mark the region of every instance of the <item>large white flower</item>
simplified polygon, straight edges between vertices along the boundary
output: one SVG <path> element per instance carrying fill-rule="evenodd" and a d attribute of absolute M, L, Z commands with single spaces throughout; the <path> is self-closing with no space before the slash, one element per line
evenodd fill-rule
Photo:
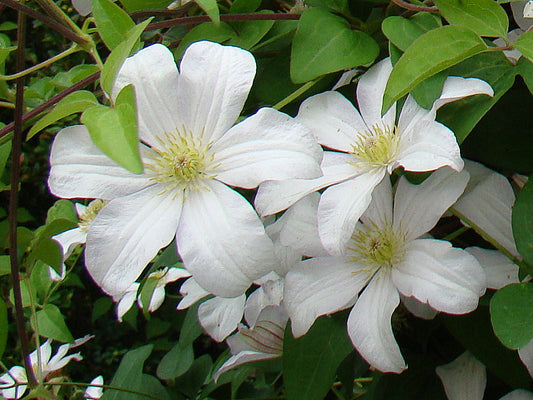
<path fill-rule="evenodd" d="M 251 53 L 238 48 L 207 42 L 196 42 L 187 49 L 178 71 L 171 52 L 164 46 L 157 44 L 148 47 L 127 59 L 120 71 L 113 92 L 114 97 L 124 85 L 133 84 L 136 92 L 140 145 L 145 172 L 139 176 L 128 172 L 106 157 L 92 142 L 85 126 L 72 126 L 59 132 L 52 147 L 49 187 L 56 196 L 70 198 L 98 198 L 110 201 L 94 219 L 88 232 L 85 259 L 88 270 L 95 281 L 110 295 L 120 295 L 128 290 L 150 260 L 175 237 L 180 255 L 187 269 L 204 288 L 215 294 L 229 297 L 240 296 L 253 281 L 269 272 L 277 262 L 273 254 L 273 245 L 253 208 L 242 196 L 227 185 L 251 189 L 268 179 L 314 178 L 320 175 L 321 149 L 307 129 L 283 113 L 266 108 L 232 127 L 242 108 L 255 74 L 255 62 Z"/>
<path fill-rule="evenodd" d="M 435 172 L 419 186 L 411 185 L 404 177 L 400 178 L 393 201 L 390 180 L 385 178 L 374 190 L 373 200 L 356 227 L 342 256 L 318 257 L 303 261 L 288 272 L 285 280 L 284 303 L 292 322 L 292 329 L 295 336 L 301 336 L 308 330 L 318 316 L 332 313 L 353 306 L 348 321 L 348 333 L 355 347 L 370 364 L 381 371 L 399 373 L 406 367 L 392 331 L 390 318 L 400 301 L 400 294 L 427 304 L 436 310 L 454 314 L 466 313 L 476 309 L 479 297 L 485 292 L 485 276 L 482 268 L 473 256 L 461 249 L 453 248 L 448 241 L 420 238 L 434 226 L 443 214 L 456 200 L 464 189 L 468 180 L 468 172 L 457 173 L 446 167 Z M 364 288 L 359 298 L 358 293 Z"/>
<path fill-rule="evenodd" d="M 254 204 L 261 215 L 268 215 L 283 210 L 308 193 L 330 186 L 322 194 L 318 214 L 319 234 L 326 250 L 332 254 L 339 255 L 349 240 L 357 221 L 370 203 L 373 190 L 384 177 L 398 167 L 414 172 L 431 171 L 447 165 L 459 172 L 464 166 L 453 131 L 435 121 L 436 112 L 443 105 L 467 96 L 478 94 L 493 95 L 493 90 L 487 83 L 478 79 L 466 79 L 458 77 L 449 77 L 445 82 L 441 95 L 428 111 L 419 106 L 412 96 L 408 96 L 396 124 L 396 103 L 381 117 L 382 99 L 386 84 L 392 69 L 391 60 L 385 59 L 368 70 L 361 78 L 357 87 L 357 97 L 359 111 L 341 94 L 331 91 L 316 95 L 305 100 L 300 107 L 297 120 L 309 127 L 321 144 L 338 152 L 325 152 L 322 165 L 324 176 L 313 180 L 293 180 L 282 182 L 265 182 L 260 187 Z"/>

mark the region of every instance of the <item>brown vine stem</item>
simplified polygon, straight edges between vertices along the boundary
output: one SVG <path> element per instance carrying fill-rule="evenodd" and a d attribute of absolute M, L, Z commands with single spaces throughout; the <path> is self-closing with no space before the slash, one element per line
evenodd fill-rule
<path fill-rule="evenodd" d="M 241 21 L 264 20 L 297 20 L 300 18 L 300 14 L 277 13 L 252 13 L 248 14 L 224 14 L 220 15 L 220 21 Z M 208 16 L 203 15 L 201 16 L 190 16 L 173 19 L 154 23 L 147 26 L 146 30 L 153 30 L 188 24 L 195 24 L 212 21 Z"/>
<path fill-rule="evenodd" d="M 405 9 L 418 12 L 428 12 L 435 13 L 439 12 L 438 7 L 434 6 L 423 6 L 417 5 L 407 2 L 403 0 L 391 0 L 393 3 Z"/>
<path fill-rule="evenodd" d="M 23 123 L 36 116 L 54 105 L 62 99 L 71 93 L 84 87 L 92 83 L 97 80 L 100 76 L 100 72 L 96 72 L 56 95 L 27 113 L 22 116 L 22 121 Z M 0 139 L 5 136 L 9 133 L 14 129 L 14 124 L 13 122 L 0 129 Z"/>
<path fill-rule="evenodd" d="M 32 18 L 36 19 L 42 22 L 46 25 L 55 30 L 61 34 L 68 39 L 79 44 L 83 46 L 89 43 L 86 39 L 80 36 L 62 24 L 43 14 L 15 0 L 0 0 L 0 4 L 8 5 L 7 6 L 25 14 Z"/>
<path fill-rule="evenodd" d="M 29 386 L 32 388 L 37 386 L 37 382 L 33 370 L 29 354 L 29 343 L 25 328 L 24 314 L 22 302 L 18 260 L 17 231 L 17 220 L 18 192 L 20 172 L 22 133 L 22 117 L 24 106 L 24 78 L 23 76 L 16 79 L 16 92 L 14 126 L 14 134 L 11 153 L 12 159 L 10 187 L 9 216 L 9 250 L 11 266 L 11 273 L 15 306 L 15 316 L 18 335 L 21 345 L 21 350 Z M 17 32 L 17 41 L 18 45 L 16 59 L 16 65 L 17 71 L 23 71 L 25 62 L 25 44 L 26 16 L 23 11 L 18 11 Z"/>

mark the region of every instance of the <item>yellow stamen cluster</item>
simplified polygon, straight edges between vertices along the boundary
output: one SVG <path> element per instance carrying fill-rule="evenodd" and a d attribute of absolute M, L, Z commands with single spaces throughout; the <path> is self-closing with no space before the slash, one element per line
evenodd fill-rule
<path fill-rule="evenodd" d="M 399 147 L 400 137 L 396 131 L 396 127 L 382 127 L 374 124 L 371 131 L 366 131 L 358 134 L 357 142 L 352 145 L 352 153 L 366 165 L 378 167 L 384 167 L 393 162 L 396 158 Z"/>
<path fill-rule="evenodd" d="M 79 222 L 78 224 L 79 228 L 83 231 L 87 231 L 90 225 L 98 213 L 108 202 L 100 199 L 96 199 L 89 203 L 86 209 L 83 213 L 79 218 Z"/>
<path fill-rule="evenodd" d="M 154 180 L 169 185 L 167 190 L 180 189 L 191 189 L 196 190 L 202 187 L 200 182 L 206 178 L 213 178 L 208 173 L 214 156 L 209 152 L 208 145 L 202 144 L 201 138 L 196 138 L 189 134 L 178 134 L 168 134 L 163 138 L 158 138 L 162 145 L 162 149 L 153 148 L 155 154 L 150 154 L 151 161 L 146 164 L 147 169 L 152 171 Z"/>
<path fill-rule="evenodd" d="M 404 247 L 405 239 L 405 235 L 399 234 L 393 230 L 392 224 L 385 224 L 384 227 L 378 228 L 374 223 L 369 224 L 371 225 L 357 231 L 352 237 L 352 245 L 348 248 L 352 253 L 352 258 L 354 262 L 360 262 L 375 267 L 380 267 L 385 265 L 392 266 L 401 261 L 405 253 Z"/>

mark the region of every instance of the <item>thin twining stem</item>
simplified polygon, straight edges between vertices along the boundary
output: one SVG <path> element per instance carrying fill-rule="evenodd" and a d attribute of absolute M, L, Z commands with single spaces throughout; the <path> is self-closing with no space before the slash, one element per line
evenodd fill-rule
<path fill-rule="evenodd" d="M 435 13 L 439 12 L 438 8 L 435 6 L 424 6 L 413 4 L 403 0 L 391 0 L 393 3 L 405 9 L 420 12 L 430 12 Z"/>

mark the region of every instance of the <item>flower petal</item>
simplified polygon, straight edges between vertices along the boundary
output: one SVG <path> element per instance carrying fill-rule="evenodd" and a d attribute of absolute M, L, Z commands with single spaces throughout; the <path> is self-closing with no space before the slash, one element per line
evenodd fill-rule
<path fill-rule="evenodd" d="M 323 153 L 324 157 L 321 164 L 323 176 L 315 179 L 292 179 L 280 181 L 268 181 L 264 182 L 260 185 L 256 195 L 254 205 L 260 215 L 264 216 L 274 214 L 286 209 L 307 195 L 328 186 L 351 178 L 361 173 L 361 169 L 356 167 L 350 162 L 353 161 L 353 155 L 327 151 Z"/>
<path fill-rule="evenodd" d="M 321 257 L 307 260 L 295 265 L 285 278 L 284 299 L 284 304 L 292 322 L 292 331 L 295 337 L 303 336 L 312 325 L 318 316 L 329 314 L 350 307 L 357 297 L 358 293 L 366 283 L 370 277 L 371 272 L 367 266 L 363 267 L 356 264 L 347 263 L 342 257 Z"/>
<path fill-rule="evenodd" d="M 128 289 L 119 299 L 116 308 L 116 313 L 118 321 L 122 323 L 122 318 L 131 308 L 135 302 L 137 296 L 137 292 L 140 285 L 139 283 L 135 282 Z"/>
<path fill-rule="evenodd" d="M 253 281 L 273 270 L 277 262 L 272 241 L 268 237 L 261 222 L 251 206 L 241 195 L 219 182 L 214 180 L 206 182 L 207 188 L 200 191 L 189 191 L 187 195 L 177 233 L 178 251 L 182 258 L 185 267 L 202 287 L 213 294 L 225 297 L 234 297 L 242 295 Z"/>
<path fill-rule="evenodd" d="M 479 297 L 484 294 L 486 286 L 486 278 L 483 270 L 475 258 L 463 249 L 453 248 L 449 242 L 432 239 L 417 239 L 408 245 L 402 261 L 395 265 L 392 271 L 392 280 L 402 294 L 408 297 L 412 296 L 423 303 L 427 303 L 436 310 L 454 314 L 463 314 L 474 310 L 478 304 Z"/>
<path fill-rule="evenodd" d="M 153 184 L 145 174 L 137 175 L 128 171 L 114 162 L 101 152 L 93 143 L 86 128 L 80 125 L 63 128 L 56 136 L 52 145 L 50 157 L 51 168 L 48 183 L 51 192 L 58 197 L 69 198 L 98 198 L 107 200 L 126 195 Z"/>
<path fill-rule="evenodd" d="M 320 200 L 318 211 L 318 226 L 320 238 L 324 247 L 330 254 L 337 255 L 343 254 L 347 244 L 354 231 L 356 223 L 367 208 L 371 202 L 373 189 L 380 183 L 386 173 L 386 168 L 381 168 L 369 171 L 353 178 L 329 187 L 323 193 Z"/>
<path fill-rule="evenodd" d="M 355 141 L 356 137 L 356 133 L 361 133 L 369 130 L 359 113 L 352 103 L 338 92 L 329 91 L 307 98 L 300 106 L 296 120 L 309 128 L 317 139 L 320 144 L 329 148 L 346 152 L 350 152 Z"/>
<path fill-rule="evenodd" d="M 383 129 L 389 127 L 395 126 L 396 106 L 395 102 L 382 118 L 381 112 L 383 101 L 383 97 L 386 85 L 392 69 L 390 58 L 386 58 L 373 66 L 362 76 L 357 85 L 357 101 L 359 106 L 359 110 L 368 127 L 378 126 Z"/>
<path fill-rule="evenodd" d="M 392 222 L 393 199 L 391 182 L 389 178 L 387 177 L 376 186 L 372 192 L 372 199 L 367 209 L 361 217 L 362 222 L 368 227 L 376 226 L 375 227 L 383 228 Z"/>
<path fill-rule="evenodd" d="M 438 313 L 437 311 L 430 307 L 427 303 L 423 303 L 419 302 L 416 298 L 412 297 L 408 297 L 401 295 L 401 300 L 405 307 L 414 315 L 419 318 L 430 320 L 434 318 Z"/>
<path fill-rule="evenodd" d="M 288 116 L 273 109 L 267 108 L 262 108 L 254 115 L 249 117 L 232 128 L 221 138 L 214 143 L 211 148 L 215 155 L 213 164 L 218 165 L 213 171 L 217 179 L 229 185 L 251 189 L 266 180 L 301 179 L 311 179 L 323 175 L 319 164 L 322 158 L 322 150 L 318 144 L 306 128 Z"/>
<path fill-rule="evenodd" d="M 103 394 L 103 388 L 101 387 L 104 383 L 103 376 L 100 375 L 95 378 L 91 381 L 89 386 L 86 389 L 84 393 L 84 398 L 95 399 L 99 399 Z M 97 386 L 90 386 L 91 384 L 95 385 L 99 385 Z"/>
<path fill-rule="evenodd" d="M 63 260 L 67 259 L 70 255 L 77 245 L 84 244 L 86 240 L 87 233 L 79 228 L 74 228 L 53 236 L 50 238 L 56 241 L 61 245 L 63 252 Z"/>
<path fill-rule="evenodd" d="M 403 167 L 406 171 L 422 172 L 435 170 L 444 166 L 448 166 L 459 172 L 463 167 L 463 162 L 460 155 L 460 150 L 454 134 L 449 128 L 438 122 L 431 120 L 425 120 L 421 119 L 414 124 L 411 129 L 400 132 L 401 137 L 399 154 L 397 158 L 397 164 Z"/>
<path fill-rule="evenodd" d="M 186 51 L 180 65 L 180 74 L 177 93 L 179 93 L 178 102 L 178 107 L 183 117 L 184 127 L 194 136 L 203 138 L 205 144 L 216 141 L 220 137 L 233 125 L 241 111 L 253 81 L 256 69 L 255 61 L 251 53 L 237 47 L 223 46 L 212 42 L 202 41 L 191 44 Z"/>
<path fill-rule="evenodd" d="M 444 213 L 457 199 L 464 190 L 469 178 L 468 172 L 464 171 L 457 173 L 449 168 L 444 168 L 435 172 L 420 185 L 414 185 L 408 182 L 406 178 L 402 177 L 399 181 L 395 196 L 394 211 L 394 228 L 396 232 L 400 231 L 406 235 L 406 240 L 412 240 L 428 232 L 433 228 Z"/>
<path fill-rule="evenodd" d="M 229 298 L 215 297 L 204 302 L 198 307 L 198 319 L 201 325 L 211 338 L 218 342 L 222 341 L 236 329 L 243 316 L 246 297 L 245 293 L 243 295 L 233 298 Z"/>
<path fill-rule="evenodd" d="M 154 185 L 131 195 L 115 199 L 102 208 L 93 221 L 88 233 L 85 254 L 86 267 L 94 280 L 105 292 L 111 295 L 115 295 L 125 292 L 139 276 L 158 251 L 170 243 L 176 231 L 181 212 L 183 195 L 181 192 L 171 192 L 161 193 L 162 189 L 161 185 Z"/>
<path fill-rule="evenodd" d="M 357 301 L 348 318 L 348 332 L 354 346 L 365 360 L 374 367 L 383 372 L 391 372 L 400 373 L 407 368 L 393 334 L 391 324 L 391 317 L 399 302 L 399 293 L 392 283 L 389 271 L 382 267 L 372 279 Z"/>
<path fill-rule="evenodd" d="M 533 340 L 532 340 L 523 347 L 518 350 L 518 354 L 522 362 L 526 367 L 531 377 L 533 377 Z"/>
<path fill-rule="evenodd" d="M 180 289 L 180 293 L 183 297 L 177 307 L 178 310 L 186 309 L 201 299 L 209 295 L 210 293 L 204 289 L 191 277 L 185 281 L 182 285 Z"/>
<path fill-rule="evenodd" d="M 474 256 L 483 268 L 485 272 L 487 280 L 487 288 L 498 290 L 509 284 L 515 283 L 519 283 L 519 267 L 500 252 L 496 250 L 490 250 L 477 247 L 471 247 L 464 249 Z"/>
<path fill-rule="evenodd" d="M 533 400 L 533 393 L 524 389 L 517 389 L 500 398 L 500 400 Z"/>
<path fill-rule="evenodd" d="M 471 353 L 467 351 L 450 363 L 436 368 L 436 372 L 443 384 L 448 400 L 482 400 L 483 398 L 487 379 L 485 366 L 474 357 Z"/>
<path fill-rule="evenodd" d="M 515 199 L 514 192 L 508 179 L 476 162 L 466 161 L 465 168 L 469 171 L 471 178 L 463 194 L 452 207 L 463 216 L 480 230 L 481 235 L 486 234 L 502 246 L 514 256 L 519 256 L 514 240 L 511 223 L 512 209 Z"/>
<path fill-rule="evenodd" d="M 182 126 L 178 104 L 178 98 L 181 94 L 178 90 L 178 70 L 172 52 L 166 47 L 160 44 L 153 44 L 141 50 L 134 55 L 126 59 L 119 72 L 113 88 L 113 98 L 116 98 L 122 88 L 129 84 L 134 84 L 137 106 L 139 133 L 140 139 L 157 148 L 159 144 L 157 137 L 161 137 L 166 133 L 175 133 L 176 129 Z"/>
<path fill-rule="evenodd" d="M 244 309 L 244 317 L 248 326 L 254 326 L 261 312 L 268 306 L 273 305 L 279 306 L 283 298 L 284 282 L 283 278 L 276 280 L 270 280 L 266 282 L 252 293 L 252 294 L 248 296 Z"/>
<path fill-rule="evenodd" d="M 280 354 L 263 353 L 255 351 L 247 350 L 249 351 L 242 351 L 237 354 L 230 357 L 216 372 L 213 376 L 214 381 L 217 382 L 218 378 L 224 373 L 240 365 L 251 362 L 255 361 L 271 359 L 275 358 L 280 357 Z"/>

